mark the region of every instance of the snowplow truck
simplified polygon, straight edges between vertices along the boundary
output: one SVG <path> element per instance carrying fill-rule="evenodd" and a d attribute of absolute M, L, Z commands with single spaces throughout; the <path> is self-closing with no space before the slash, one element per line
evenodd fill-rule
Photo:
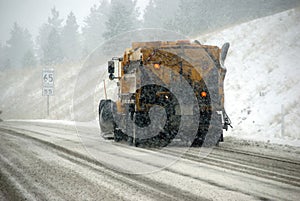
<path fill-rule="evenodd" d="M 223 141 L 223 129 L 227 130 L 230 125 L 230 121 L 224 109 L 224 82 L 226 71 L 224 63 L 229 47 L 229 43 L 225 43 L 222 48 L 215 46 L 203 45 L 196 41 L 182 40 L 177 41 L 137 42 L 132 43 L 132 47 L 125 50 L 123 57 L 115 57 L 108 61 L 108 75 L 110 80 L 108 84 L 115 84 L 118 89 L 118 97 L 116 101 L 106 99 L 100 100 L 99 109 L 99 120 L 101 132 L 104 138 L 119 141 L 127 141 L 129 144 L 137 146 L 156 146 L 163 147 L 179 141 L 185 142 L 185 144 L 194 146 L 203 145 L 213 146 Z"/>

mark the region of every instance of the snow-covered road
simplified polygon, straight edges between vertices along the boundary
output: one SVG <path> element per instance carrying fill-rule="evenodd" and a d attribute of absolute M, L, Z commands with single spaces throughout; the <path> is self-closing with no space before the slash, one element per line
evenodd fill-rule
<path fill-rule="evenodd" d="M 300 155 L 299 148 L 262 144 L 254 144 L 229 138 L 217 148 L 211 149 L 192 148 L 186 151 L 183 147 L 171 147 L 161 150 L 137 148 L 102 140 L 99 136 L 99 128 L 86 124 L 62 124 L 42 122 L 0 122 L 0 200 L 62 200 L 260 200 L 264 199 L 285 200 L 297 200 L 300 196 Z"/>

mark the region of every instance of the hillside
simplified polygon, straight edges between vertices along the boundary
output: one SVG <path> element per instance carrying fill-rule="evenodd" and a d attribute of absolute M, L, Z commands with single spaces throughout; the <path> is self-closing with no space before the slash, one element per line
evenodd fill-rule
<path fill-rule="evenodd" d="M 300 146 L 300 83 L 300 58 L 299 54 L 300 50 L 300 9 L 296 8 L 288 11 L 235 26 L 217 33 L 213 33 L 198 37 L 198 40 L 206 44 L 215 44 L 220 46 L 225 42 L 231 42 L 231 49 L 227 58 L 226 65 L 228 70 L 225 82 L 226 100 L 226 106 L 227 112 L 231 118 L 234 128 L 226 133 L 233 136 L 266 141 L 292 144 Z"/>

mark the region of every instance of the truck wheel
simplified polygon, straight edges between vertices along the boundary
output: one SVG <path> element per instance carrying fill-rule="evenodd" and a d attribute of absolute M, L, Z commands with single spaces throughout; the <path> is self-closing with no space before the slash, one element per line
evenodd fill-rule
<path fill-rule="evenodd" d="M 211 121 L 210 122 L 210 132 L 205 134 L 205 140 L 203 142 L 202 146 L 207 147 L 218 146 L 219 142 L 221 141 L 223 137 L 223 133 L 222 122 L 221 117 L 212 117 Z"/>
<path fill-rule="evenodd" d="M 99 123 L 101 131 L 103 138 L 108 139 L 114 139 L 114 135 L 115 125 L 113 114 L 113 109 L 115 104 L 113 101 L 109 100 L 101 100 L 99 104 Z"/>

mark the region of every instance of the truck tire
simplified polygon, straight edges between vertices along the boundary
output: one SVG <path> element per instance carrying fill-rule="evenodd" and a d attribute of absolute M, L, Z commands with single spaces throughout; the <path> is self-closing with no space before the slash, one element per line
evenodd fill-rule
<path fill-rule="evenodd" d="M 113 108 L 115 103 L 113 101 L 109 100 L 101 100 L 99 104 L 99 123 L 101 131 L 102 137 L 106 139 L 114 139 L 114 135 L 115 125 L 113 114 Z"/>

